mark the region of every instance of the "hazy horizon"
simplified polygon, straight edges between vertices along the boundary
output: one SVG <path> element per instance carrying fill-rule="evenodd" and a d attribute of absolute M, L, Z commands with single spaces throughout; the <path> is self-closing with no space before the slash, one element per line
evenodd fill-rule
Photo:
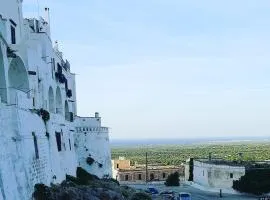
<path fill-rule="evenodd" d="M 171 140 L 169 141 L 178 140 L 207 140 L 205 141 L 214 140 L 243 140 L 241 141 L 248 140 L 259 140 L 270 139 L 270 136 L 234 136 L 228 137 L 224 136 L 221 136 L 217 137 L 181 137 L 169 138 L 171 137 L 165 138 L 167 137 L 161 138 L 111 138 L 111 141 L 141 141 L 154 140 L 158 141 L 165 140 Z"/>
<path fill-rule="evenodd" d="M 110 138 L 148 138 L 221 137 L 265 136 L 270 134 L 270 27 L 270 1 L 264 0 L 258 1 L 246 0 L 232 1 L 199 0 L 183 1 L 170 0 L 130 1 L 118 0 L 112 1 L 95 0 L 91 1 L 39 0 L 39 6 L 36 0 L 24 0 L 24 12 L 26 17 L 35 16 L 42 13 L 41 9 L 46 6 L 50 7 L 51 19 L 51 29 L 53 41 L 58 40 L 60 48 L 71 64 L 71 69 L 76 75 L 78 114 L 84 116 L 93 115 L 95 111 L 100 112 L 103 121 L 103 125 L 111 128 Z"/>

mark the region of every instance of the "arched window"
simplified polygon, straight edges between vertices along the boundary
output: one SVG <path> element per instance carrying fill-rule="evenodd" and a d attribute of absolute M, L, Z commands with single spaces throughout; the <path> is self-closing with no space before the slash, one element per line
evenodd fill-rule
<path fill-rule="evenodd" d="M 4 65 L 3 56 L 1 48 L 0 49 L 0 93 L 1 101 L 5 103 L 7 103 L 7 90 L 6 83 L 5 70 Z"/>
<path fill-rule="evenodd" d="M 67 101 L 65 101 L 65 119 L 68 121 L 70 121 L 70 115 L 69 110 L 69 106 Z"/>
<path fill-rule="evenodd" d="M 62 104 L 62 100 L 61 91 L 59 87 L 57 87 L 56 92 L 56 113 L 61 114 L 63 113 L 63 109 L 62 106 L 63 108 Z"/>
<path fill-rule="evenodd" d="M 48 94 L 49 102 L 49 110 L 51 113 L 55 113 L 55 108 L 54 95 L 52 87 L 50 87 L 49 90 Z"/>
<path fill-rule="evenodd" d="M 13 95 L 14 97 L 14 92 L 16 92 L 18 90 L 28 93 L 30 92 L 29 85 L 28 74 L 27 72 L 24 64 L 20 57 L 15 57 L 17 58 L 13 58 L 10 64 L 8 72 L 9 86 L 9 90 L 12 98 Z M 15 99 L 11 99 L 12 102 Z"/>

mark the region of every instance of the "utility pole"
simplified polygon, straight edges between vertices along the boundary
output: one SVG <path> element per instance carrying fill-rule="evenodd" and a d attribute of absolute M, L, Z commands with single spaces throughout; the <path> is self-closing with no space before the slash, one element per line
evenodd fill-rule
<path fill-rule="evenodd" d="M 146 178 L 145 179 L 147 185 L 148 179 L 148 155 L 146 151 Z"/>

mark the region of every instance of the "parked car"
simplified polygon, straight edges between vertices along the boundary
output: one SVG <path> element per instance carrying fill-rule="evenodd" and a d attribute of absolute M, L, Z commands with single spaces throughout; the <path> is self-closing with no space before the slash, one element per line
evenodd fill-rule
<path fill-rule="evenodd" d="M 164 191 L 160 193 L 160 197 L 161 196 L 167 200 L 175 200 L 175 192 L 173 191 Z"/>
<path fill-rule="evenodd" d="M 179 194 L 177 198 L 177 200 L 191 200 L 191 194 L 189 193 L 182 192 L 180 193 Z"/>
<path fill-rule="evenodd" d="M 173 191 L 164 191 L 160 193 L 161 195 L 164 194 L 173 194 L 174 196 L 175 192 Z"/>
<path fill-rule="evenodd" d="M 156 188 L 152 187 L 150 187 L 146 190 L 149 191 L 152 195 L 155 194 L 159 194 L 159 192 Z"/>

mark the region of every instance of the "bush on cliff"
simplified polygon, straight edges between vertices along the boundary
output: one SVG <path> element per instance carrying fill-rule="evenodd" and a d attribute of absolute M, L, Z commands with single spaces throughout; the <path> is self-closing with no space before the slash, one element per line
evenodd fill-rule
<path fill-rule="evenodd" d="M 118 181 L 115 179 L 111 178 L 107 179 L 108 178 L 102 180 L 105 180 L 110 181 L 116 183 L 119 187 L 120 185 L 119 181 Z"/>
<path fill-rule="evenodd" d="M 77 177 L 69 176 L 71 175 L 66 175 L 66 180 L 59 184 L 53 184 L 49 187 L 43 184 L 35 184 L 35 190 L 33 194 L 33 199 L 36 200 L 82 200 L 80 199 L 89 200 L 105 199 L 108 200 L 150 200 L 148 195 L 144 193 L 140 193 L 133 188 L 126 186 L 120 186 L 118 181 L 110 178 L 106 178 L 100 179 L 96 176 L 89 173 L 81 168 L 77 168 Z"/>
<path fill-rule="evenodd" d="M 99 180 L 99 178 L 98 177 L 87 172 L 87 171 L 80 167 L 78 167 L 76 173 L 76 175 L 79 180 L 81 185 L 86 185 L 90 182 L 88 181 Z"/>
<path fill-rule="evenodd" d="M 36 200 L 47 200 L 49 199 L 50 191 L 49 187 L 43 184 L 36 184 L 34 189 L 33 198 Z"/>
<path fill-rule="evenodd" d="M 165 185 L 168 186 L 178 186 L 180 185 L 179 181 L 180 183 L 179 177 L 179 173 L 177 172 L 174 173 L 169 175 L 166 180 Z"/>
<path fill-rule="evenodd" d="M 90 157 L 87 157 L 86 161 L 88 165 L 92 165 L 95 161 L 92 157 L 88 156 Z"/>

